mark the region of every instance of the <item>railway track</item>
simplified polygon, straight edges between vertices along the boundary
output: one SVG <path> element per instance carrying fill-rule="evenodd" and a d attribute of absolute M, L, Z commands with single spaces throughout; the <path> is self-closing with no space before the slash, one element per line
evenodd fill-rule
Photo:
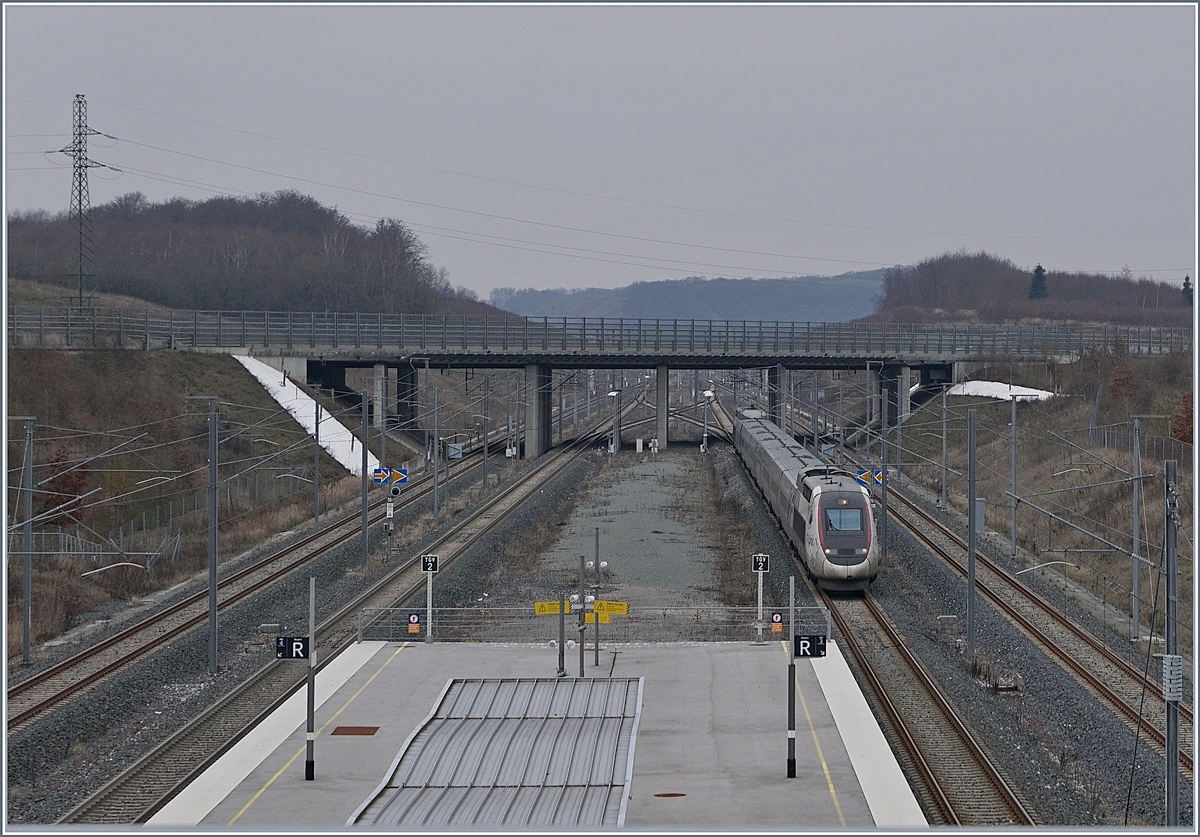
<path fill-rule="evenodd" d="M 100 824 L 143 823 L 306 682 L 307 669 L 275 661 L 150 752 L 63 817 L 59 823 Z M 420 553 L 436 552 L 446 568 L 487 533 L 510 511 L 542 488 L 606 433 L 602 427 L 544 458 L 505 491 L 462 517 L 447 533 L 421 547 Z M 369 590 L 357 596 L 317 626 L 316 649 L 320 668 L 357 639 L 359 612 L 366 608 L 401 606 L 409 599 L 424 591 L 425 577 L 417 554 L 411 556 Z"/>
<path fill-rule="evenodd" d="M 1100 699 L 1114 710 L 1130 727 L 1146 737 L 1150 745 L 1165 754 L 1165 703 L 1159 682 L 1110 649 L 1100 640 L 1070 619 L 1054 606 L 977 550 L 976 557 L 976 583 L 978 592 Z M 892 490 L 888 496 L 904 508 L 889 507 L 890 515 L 965 578 L 967 574 L 966 557 L 967 544 L 955 533 L 901 492 Z M 1194 735 L 1193 708 L 1180 702 L 1180 762 L 1190 780 L 1193 772 Z"/>
<path fill-rule="evenodd" d="M 1036 817 L 995 761 L 961 718 L 891 624 L 870 598 L 835 599 L 819 594 L 834 618 L 844 645 L 866 679 L 900 745 L 907 774 L 919 777 L 920 795 L 931 824 L 961 826 L 995 826 L 1038 825 Z"/>
<path fill-rule="evenodd" d="M 7 732 L 13 733 L 70 697 L 82 695 L 92 686 L 138 659 L 163 647 L 172 639 L 206 622 L 208 618 L 208 590 L 204 589 L 190 595 L 154 614 L 9 687 L 7 691 Z M 330 549 L 361 535 L 361 518 L 358 512 L 334 521 L 294 543 L 227 575 L 218 581 L 218 613 L 282 579 Z M 426 475 L 414 483 L 400 498 L 401 506 L 417 502 L 432 493 L 432 475 Z M 451 469 L 451 477 L 475 466 L 482 454 L 474 451 Z M 386 501 L 382 498 L 370 506 L 369 525 L 376 525 L 386 517 L 381 511 Z"/>

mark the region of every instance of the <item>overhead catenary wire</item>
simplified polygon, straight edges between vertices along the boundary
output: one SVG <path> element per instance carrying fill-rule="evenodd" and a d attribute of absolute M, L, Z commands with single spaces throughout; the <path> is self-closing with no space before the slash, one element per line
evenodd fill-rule
<path fill-rule="evenodd" d="M 751 220 L 867 231 L 977 238 L 989 238 L 1021 240 L 1070 241 L 1171 241 L 1190 240 L 1190 237 L 1089 237 L 997 234 L 993 233 L 969 233 L 848 224 L 742 213 L 621 197 L 561 188 L 419 164 L 335 148 L 175 115 L 104 99 L 94 99 L 105 104 L 253 137 L 375 162 L 381 162 L 425 171 L 555 193 L 649 207 Z"/>

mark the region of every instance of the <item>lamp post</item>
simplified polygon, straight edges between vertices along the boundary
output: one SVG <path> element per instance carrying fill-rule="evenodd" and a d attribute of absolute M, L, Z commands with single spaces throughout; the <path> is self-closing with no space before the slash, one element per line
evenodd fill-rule
<path fill-rule="evenodd" d="M 620 451 L 621 437 L 621 389 L 614 389 L 609 391 L 608 396 L 614 399 L 613 440 L 610 451 L 611 455 L 616 455 Z"/>
<path fill-rule="evenodd" d="M 710 403 L 715 394 L 711 388 L 706 390 L 702 393 L 704 398 L 704 423 L 701 448 L 701 453 L 706 453 L 708 446 L 708 420 Z M 712 382 L 710 380 L 710 387 Z"/>
<path fill-rule="evenodd" d="M 593 593 L 592 597 L 593 603 L 599 599 L 600 589 L 601 570 L 606 569 L 609 563 L 603 561 L 586 561 L 586 568 L 595 570 L 595 580 L 592 586 Z M 594 635 L 595 654 L 594 661 L 594 666 L 599 666 L 599 614 L 595 611 L 593 606 L 593 621 L 595 626 Z M 598 529 L 597 531 L 597 543 L 598 541 Z"/>

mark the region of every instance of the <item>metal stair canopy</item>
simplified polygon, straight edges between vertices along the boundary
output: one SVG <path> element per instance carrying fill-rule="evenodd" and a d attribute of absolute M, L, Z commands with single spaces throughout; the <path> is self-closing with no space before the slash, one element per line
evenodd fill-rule
<path fill-rule="evenodd" d="M 623 826 L 631 785 L 636 737 L 640 719 L 644 678 L 601 678 L 457 679 L 450 679 L 427 719 L 408 737 L 380 784 L 349 818 L 346 825 L 379 828 L 503 827 L 578 828 Z"/>

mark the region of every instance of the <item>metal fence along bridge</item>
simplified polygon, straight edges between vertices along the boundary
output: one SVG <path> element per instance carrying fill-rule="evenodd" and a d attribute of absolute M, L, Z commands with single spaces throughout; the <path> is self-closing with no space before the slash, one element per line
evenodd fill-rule
<path fill-rule="evenodd" d="M 952 325 L 607 318 L 536 318 L 512 316 L 233 311 L 12 306 L 7 311 L 8 344 L 15 348 L 177 350 L 253 355 L 302 383 L 317 383 L 344 391 L 347 367 L 375 368 L 375 416 L 394 413 L 403 423 L 413 420 L 418 367 L 525 369 L 526 457 L 537 457 L 549 449 L 553 369 L 656 369 L 659 412 L 657 439 L 667 439 L 667 384 L 669 369 L 710 370 L 767 367 L 771 393 L 775 393 L 783 369 L 868 370 L 876 393 L 890 403 L 886 413 L 899 421 L 909 413 L 908 395 L 914 382 L 935 385 L 961 380 L 967 364 L 1009 359 L 1071 361 L 1092 352 L 1121 351 L 1140 356 L 1192 352 L 1192 328 L 1031 324 L 993 325 Z M 780 407 L 774 400 L 766 406 L 774 417 Z"/>

